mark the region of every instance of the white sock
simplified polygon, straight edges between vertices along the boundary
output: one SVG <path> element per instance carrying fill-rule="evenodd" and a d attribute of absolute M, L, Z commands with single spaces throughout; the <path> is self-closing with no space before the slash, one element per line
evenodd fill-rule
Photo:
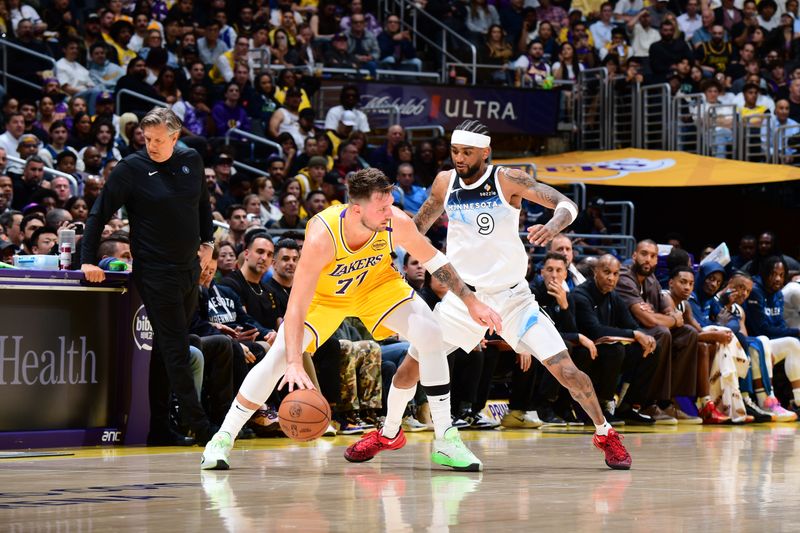
<path fill-rule="evenodd" d="M 603 424 L 599 425 L 595 425 L 596 429 L 596 434 L 602 436 L 607 436 L 610 429 L 612 429 L 612 426 L 608 423 L 606 419 L 605 418 Z"/>
<path fill-rule="evenodd" d="M 440 439 L 444 437 L 444 433 L 452 426 L 451 414 L 450 393 L 439 396 L 428 396 L 428 401 L 431 413 L 431 417 L 434 425 L 435 438 Z"/>
<path fill-rule="evenodd" d="M 754 390 L 759 404 L 762 407 L 767 397 L 767 395 L 764 389 L 765 388 L 759 388 Z"/>
<path fill-rule="evenodd" d="M 249 409 L 243 405 L 235 398 L 230 409 L 225 418 L 219 430 L 229 433 L 234 440 L 237 437 L 238 433 L 251 417 L 255 410 Z"/>
<path fill-rule="evenodd" d="M 392 382 L 387 398 L 387 412 L 381 435 L 390 438 L 394 438 L 399 432 L 402 421 L 403 414 L 407 405 L 414 397 L 416 390 L 416 384 L 411 388 L 403 389 L 396 387 Z"/>
<path fill-rule="evenodd" d="M 800 406 L 800 388 L 793 388 L 793 392 L 794 402 L 795 406 Z"/>

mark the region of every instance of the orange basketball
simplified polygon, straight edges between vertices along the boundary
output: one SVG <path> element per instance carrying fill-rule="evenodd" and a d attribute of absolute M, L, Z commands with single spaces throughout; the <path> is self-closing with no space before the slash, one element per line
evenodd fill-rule
<path fill-rule="evenodd" d="M 327 429 L 331 420 L 331 412 L 329 404 L 318 390 L 300 389 L 292 392 L 283 400 L 279 408 L 279 425 L 286 436 L 293 440 L 300 441 L 309 441 L 320 437 Z"/>

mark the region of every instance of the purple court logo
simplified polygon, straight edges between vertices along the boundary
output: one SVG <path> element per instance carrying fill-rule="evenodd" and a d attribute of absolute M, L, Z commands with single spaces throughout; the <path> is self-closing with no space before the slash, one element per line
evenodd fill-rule
<path fill-rule="evenodd" d="M 153 332 L 151 324 L 147 316 L 144 305 L 140 305 L 134 315 L 132 323 L 132 335 L 135 343 L 138 349 L 146 351 L 152 351 L 153 343 Z"/>

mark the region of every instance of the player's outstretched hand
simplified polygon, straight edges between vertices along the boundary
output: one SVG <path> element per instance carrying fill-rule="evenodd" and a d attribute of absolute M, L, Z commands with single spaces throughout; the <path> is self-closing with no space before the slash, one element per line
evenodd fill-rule
<path fill-rule="evenodd" d="M 468 307 L 470 315 L 474 321 L 481 325 L 489 328 L 489 333 L 492 334 L 502 332 L 502 321 L 500 316 L 493 309 L 476 299 L 474 303 Z"/>
<path fill-rule="evenodd" d="M 538 224 L 528 228 L 528 239 L 530 243 L 539 246 L 543 246 L 549 242 L 555 235 L 552 229 L 549 228 L 545 225 Z"/>
<path fill-rule="evenodd" d="M 84 274 L 86 281 L 93 283 L 99 283 L 105 280 L 105 274 L 103 270 L 98 267 L 94 265 L 88 264 L 81 265 L 81 270 Z"/>
<path fill-rule="evenodd" d="M 292 392 L 295 388 L 300 389 L 315 389 L 314 385 L 303 367 L 302 363 L 298 363 L 294 364 L 289 364 L 285 373 L 278 386 L 279 390 L 288 384 L 288 392 Z"/>

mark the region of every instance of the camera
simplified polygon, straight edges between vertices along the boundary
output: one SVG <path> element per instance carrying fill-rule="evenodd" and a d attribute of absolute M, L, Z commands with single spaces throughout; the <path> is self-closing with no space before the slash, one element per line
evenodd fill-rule
<path fill-rule="evenodd" d="M 81 235 L 84 233 L 85 225 L 83 222 L 75 222 L 71 225 L 74 230 L 76 235 Z"/>

